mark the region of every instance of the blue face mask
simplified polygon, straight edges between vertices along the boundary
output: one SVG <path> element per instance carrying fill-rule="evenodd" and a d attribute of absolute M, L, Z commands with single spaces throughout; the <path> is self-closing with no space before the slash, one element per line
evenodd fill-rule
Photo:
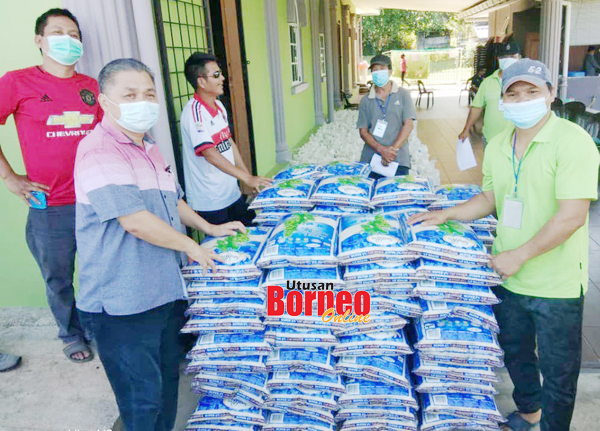
<path fill-rule="evenodd" d="M 372 73 L 372 77 L 374 84 L 378 87 L 382 87 L 386 85 L 389 81 L 390 77 L 390 73 L 389 70 L 378 70 L 373 72 Z"/>
<path fill-rule="evenodd" d="M 499 59 L 499 67 L 501 70 L 505 70 L 506 69 L 518 61 L 517 59 L 508 57 L 510 58 L 503 58 Z"/>
<path fill-rule="evenodd" d="M 47 37 L 49 46 L 48 56 L 60 64 L 68 66 L 74 65 L 79 60 L 83 54 L 83 47 L 81 42 L 68 35 L 54 35 Z"/>
<path fill-rule="evenodd" d="M 536 125 L 548 112 L 548 108 L 545 97 L 543 97 L 525 102 L 517 103 L 503 103 L 503 108 L 504 118 L 512 122 L 518 129 L 529 129 Z"/>

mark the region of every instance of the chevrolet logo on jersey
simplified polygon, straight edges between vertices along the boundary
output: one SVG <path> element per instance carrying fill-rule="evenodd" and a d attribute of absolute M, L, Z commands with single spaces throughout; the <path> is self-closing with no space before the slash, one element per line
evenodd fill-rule
<path fill-rule="evenodd" d="M 78 111 L 66 111 L 61 115 L 50 115 L 47 121 L 47 126 L 58 126 L 62 125 L 66 129 L 75 128 L 79 128 L 83 125 L 88 124 L 92 124 L 94 121 L 94 115 L 88 114 L 82 114 Z"/>

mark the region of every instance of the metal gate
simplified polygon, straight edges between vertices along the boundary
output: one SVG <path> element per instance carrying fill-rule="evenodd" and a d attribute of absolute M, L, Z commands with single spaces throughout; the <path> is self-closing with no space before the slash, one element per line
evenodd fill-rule
<path fill-rule="evenodd" d="M 208 0 L 153 0 L 154 11 L 162 68 L 163 79 L 166 93 L 167 108 L 175 158 L 179 180 L 182 184 L 184 180 L 179 122 L 182 110 L 194 93 L 193 89 L 186 80 L 184 72 L 185 61 L 195 51 L 214 52 L 210 20 L 210 13 Z"/>

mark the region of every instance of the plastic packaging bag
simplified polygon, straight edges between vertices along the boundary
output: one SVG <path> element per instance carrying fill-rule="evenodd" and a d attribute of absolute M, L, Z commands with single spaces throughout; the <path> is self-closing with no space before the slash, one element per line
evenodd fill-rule
<path fill-rule="evenodd" d="M 420 303 L 423 310 L 422 321 L 432 321 L 455 317 L 466 320 L 476 325 L 484 327 L 494 332 L 498 333 L 500 329 L 493 311 L 492 307 L 488 305 L 474 304 L 464 304 L 452 302 L 432 301 L 427 301 L 421 300 Z"/>
<path fill-rule="evenodd" d="M 412 354 L 413 350 L 408 343 L 402 329 L 398 331 L 379 332 L 343 337 L 339 338 L 340 344 L 334 348 L 332 354 L 335 356 L 375 356 L 386 355 L 390 356 L 399 355 Z"/>
<path fill-rule="evenodd" d="M 296 213 L 285 219 L 273 230 L 257 263 L 261 268 L 275 268 L 284 267 L 289 265 L 316 268 L 335 267 L 337 263 L 336 253 L 337 249 L 337 234 L 338 220 L 332 219 L 308 213 Z"/>
<path fill-rule="evenodd" d="M 374 184 L 374 180 L 372 179 L 359 176 L 331 176 L 333 177 L 324 178 L 320 181 L 311 197 L 311 202 L 316 205 L 331 205 L 369 208 Z"/>
<path fill-rule="evenodd" d="M 389 385 L 396 385 L 411 388 L 410 375 L 406 357 L 402 355 L 397 356 L 364 357 L 348 356 L 342 356 L 336 365 L 336 370 L 339 374 L 356 379 L 377 381 Z"/>
<path fill-rule="evenodd" d="M 409 175 L 405 176 L 401 176 L 385 178 L 378 180 L 372 200 L 372 204 L 378 206 L 405 205 L 427 205 L 435 201 L 436 197 L 434 191 L 434 187 L 431 180 L 427 178 L 419 178 Z"/>
<path fill-rule="evenodd" d="M 500 302 L 496 296 L 488 286 L 478 286 L 466 284 L 462 284 L 428 281 L 420 281 L 416 286 L 413 295 L 424 300 L 439 301 L 449 301 L 459 303 L 481 304 L 494 305 Z M 424 262 L 423 266 L 430 273 L 434 271 L 441 276 L 441 272 L 428 262 Z"/>

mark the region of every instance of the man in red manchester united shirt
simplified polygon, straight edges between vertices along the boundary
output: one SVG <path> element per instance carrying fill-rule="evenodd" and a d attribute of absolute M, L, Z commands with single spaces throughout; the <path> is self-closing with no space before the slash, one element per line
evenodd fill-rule
<path fill-rule="evenodd" d="M 75 17 L 67 9 L 51 9 L 37 19 L 35 43 L 42 53 L 42 65 L 6 73 L 0 80 L 0 124 L 4 124 L 10 115 L 14 116 L 27 175 L 15 174 L 0 148 L 0 176 L 8 189 L 30 206 L 33 191 L 46 193 L 47 205 L 45 209 L 30 208 L 26 228 L 27 244 L 40 269 L 46 284 L 47 301 L 59 328 L 59 337 L 65 344 L 63 351 L 68 358 L 76 362 L 84 362 L 92 359 L 92 353 L 86 342 L 75 307 L 73 277 L 76 248 L 75 239 L 75 199 L 73 173 L 76 150 L 81 139 L 91 131 L 101 118 L 101 109 L 97 102 L 98 86 L 94 79 L 75 72 L 75 65 L 83 53 L 79 25 Z M 0 364 L 5 355 L 0 354 Z"/>

